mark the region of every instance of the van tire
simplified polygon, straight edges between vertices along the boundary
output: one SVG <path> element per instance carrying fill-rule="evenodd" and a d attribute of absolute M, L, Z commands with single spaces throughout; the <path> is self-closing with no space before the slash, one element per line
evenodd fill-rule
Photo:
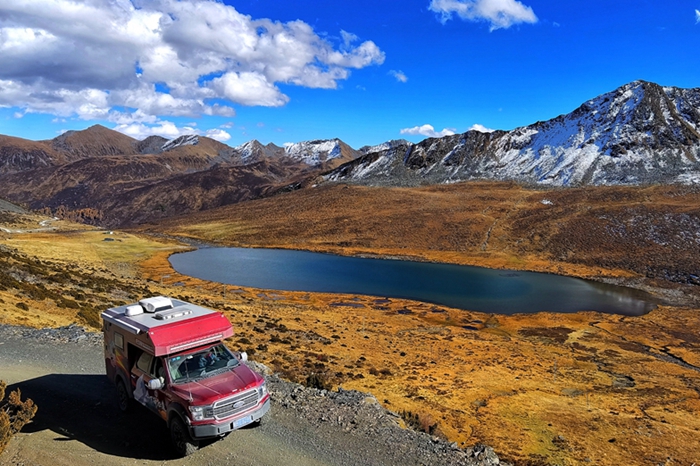
<path fill-rule="evenodd" d="M 199 442 L 192 439 L 186 426 L 179 416 L 174 415 L 170 423 L 171 439 L 177 453 L 181 457 L 186 457 L 196 452 L 199 448 Z"/>
<path fill-rule="evenodd" d="M 126 412 L 130 410 L 131 404 L 131 400 L 128 393 L 125 385 L 121 378 L 117 378 L 116 386 L 117 398 L 118 406 L 121 412 Z"/>

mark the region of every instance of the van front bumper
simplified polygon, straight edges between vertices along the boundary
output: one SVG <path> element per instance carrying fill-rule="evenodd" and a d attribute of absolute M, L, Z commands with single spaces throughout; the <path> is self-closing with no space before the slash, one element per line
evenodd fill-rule
<path fill-rule="evenodd" d="M 269 395 L 263 404 L 253 411 L 249 412 L 244 416 L 240 416 L 231 420 L 219 423 L 190 426 L 190 433 L 193 439 L 198 439 L 215 437 L 220 436 L 232 431 L 250 424 L 259 420 L 270 410 L 270 398 Z"/>

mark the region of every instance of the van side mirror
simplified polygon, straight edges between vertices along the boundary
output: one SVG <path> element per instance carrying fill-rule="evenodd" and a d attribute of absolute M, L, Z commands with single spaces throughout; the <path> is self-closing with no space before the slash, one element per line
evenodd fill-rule
<path fill-rule="evenodd" d="M 147 384 L 148 389 L 153 390 L 158 390 L 162 389 L 164 385 L 164 381 L 160 378 L 154 378 L 150 380 L 149 380 Z"/>

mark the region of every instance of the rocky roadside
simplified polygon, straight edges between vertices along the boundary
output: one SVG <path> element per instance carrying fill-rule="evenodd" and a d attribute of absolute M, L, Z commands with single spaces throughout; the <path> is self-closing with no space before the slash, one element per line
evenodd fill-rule
<path fill-rule="evenodd" d="M 274 406 L 285 415 L 294 417 L 310 425 L 315 430 L 336 439 L 343 436 L 343 442 L 358 449 L 371 444 L 373 449 L 383 445 L 384 455 L 389 454 L 395 464 L 491 466 L 509 464 L 500 461 L 492 448 L 482 445 L 461 449 L 457 445 L 433 436 L 401 427 L 399 415 L 383 408 L 372 394 L 340 388 L 336 391 L 319 390 L 283 380 L 276 374 L 272 374 L 268 367 L 250 360 L 251 367 L 266 377 Z M 82 327 L 74 324 L 65 327 L 36 329 L 18 326 L 0 325 L 0 342 L 10 337 L 28 342 L 60 344 L 69 342 L 98 347 L 102 345 L 102 334 L 88 331 Z"/>
<path fill-rule="evenodd" d="M 372 394 L 339 388 L 337 392 L 310 388 L 281 380 L 277 375 L 266 376 L 274 404 L 291 410 L 298 416 L 316 426 L 340 431 L 357 439 L 360 444 L 363 438 L 379 438 L 385 445 L 387 450 L 392 450 L 397 455 L 409 457 L 419 464 L 462 465 L 505 465 L 490 447 L 478 445 L 461 450 L 457 445 L 424 433 L 399 427 L 399 415 L 383 408 Z M 257 364 L 254 369 L 261 371 Z"/>
<path fill-rule="evenodd" d="M 55 328 L 43 328 L 39 329 L 27 327 L 6 325 L 0 325 L 0 340 L 4 340 L 8 336 L 20 337 L 27 340 L 42 342 L 54 342 L 58 343 L 77 342 L 83 342 L 90 345 L 101 346 L 103 342 L 103 338 L 101 333 L 87 331 L 86 329 L 76 324 Z"/>

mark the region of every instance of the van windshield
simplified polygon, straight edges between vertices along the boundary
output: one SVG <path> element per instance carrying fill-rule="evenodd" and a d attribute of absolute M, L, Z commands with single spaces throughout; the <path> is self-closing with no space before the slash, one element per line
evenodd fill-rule
<path fill-rule="evenodd" d="M 217 345 L 194 353 L 167 358 L 167 363 L 172 383 L 176 384 L 183 383 L 217 374 L 239 365 L 239 360 L 222 344 Z"/>

